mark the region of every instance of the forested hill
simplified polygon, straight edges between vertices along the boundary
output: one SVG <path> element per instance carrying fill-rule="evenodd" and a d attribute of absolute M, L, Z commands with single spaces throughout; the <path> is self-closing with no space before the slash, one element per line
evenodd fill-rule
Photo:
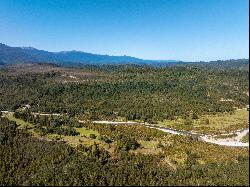
<path fill-rule="evenodd" d="M 69 51 L 55 52 L 51 52 L 43 50 L 39 50 L 34 48 L 28 47 L 11 47 L 0 43 L 0 62 L 8 64 L 10 63 L 31 62 L 47 62 L 67 65 L 68 64 L 75 64 L 79 63 L 84 64 L 95 64 L 118 63 L 139 63 L 143 62 L 143 60 L 138 58 L 133 57 L 124 55 L 125 56 L 117 56 L 101 55 L 89 53 L 78 51 Z"/>
<path fill-rule="evenodd" d="M 197 67 L 217 69 L 235 69 L 248 70 L 249 66 L 249 59 L 226 60 L 222 61 L 222 60 L 206 62 L 202 61 L 198 62 L 192 62 L 173 60 L 146 60 L 124 55 L 125 56 L 115 56 L 103 55 L 88 53 L 80 51 L 73 51 L 51 52 L 43 50 L 39 50 L 31 47 L 11 47 L 0 43 L 0 66 L 4 64 L 25 63 L 39 63 L 43 62 L 48 63 L 54 63 L 58 65 L 72 67 L 81 67 L 87 65 L 113 65 L 128 64 L 145 65 L 157 67 L 189 66 L 193 66 Z"/>
<path fill-rule="evenodd" d="M 209 69 L 225 70 L 226 69 L 235 69 L 244 70 L 248 71 L 249 69 L 249 59 L 232 59 L 228 60 L 221 60 L 205 62 L 186 62 L 185 65 L 187 65 L 191 66 L 204 68 Z M 180 65 L 184 65 L 184 63 L 180 63 Z"/>

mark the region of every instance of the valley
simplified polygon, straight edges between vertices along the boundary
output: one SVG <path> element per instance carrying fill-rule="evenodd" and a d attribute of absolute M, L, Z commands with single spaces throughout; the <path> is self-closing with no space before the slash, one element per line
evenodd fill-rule
<path fill-rule="evenodd" d="M 227 186 L 249 186 L 249 0 L 69 0 L 0 0 L 0 186 Z"/>
<path fill-rule="evenodd" d="M 145 179 L 157 184 L 188 184 L 193 185 L 244 184 L 248 183 L 248 174 L 249 142 L 248 138 L 249 130 L 248 87 L 248 71 L 236 69 L 217 70 L 204 67 L 172 67 L 158 68 L 147 66 L 128 65 L 110 66 L 87 66 L 83 68 L 72 68 L 40 63 L 41 64 L 19 64 L 3 67 L 0 71 L 0 92 L 1 126 L 0 130 L 1 149 L 2 169 L 10 163 L 10 157 L 16 163 L 21 161 L 25 166 L 21 171 L 14 169 L 19 165 L 11 166 L 13 175 L 4 178 L 0 176 L 2 184 L 9 184 L 9 180 L 19 184 L 46 184 L 45 181 L 52 180 L 52 176 L 58 177 L 53 184 L 130 184 L 138 185 L 140 180 L 144 184 L 149 184 Z M 73 167 L 76 173 L 73 180 L 66 179 L 72 175 L 64 172 L 69 167 Z M 136 181 L 130 180 L 123 183 L 120 178 L 133 178 L 137 172 L 140 179 Z M 16 180 L 21 172 L 33 172 L 25 178 Z M 98 175 L 98 180 L 88 179 L 94 175 Z M 222 180 L 219 172 L 228 177 Z M 10 153 L 17 155 L 13 157 L 6 156 Z M 158 177 L 166 179 L 157 182 Z M 154 173 L 155 177 L 147 178 Z M 191 176 L 185 172 L 193 172 Z M 87 170 L 80 168 L 84 165 Z M 95 167 L 107 169 L 99 170 Z M 44 157 L 36 155 L 41 153 Z"/>

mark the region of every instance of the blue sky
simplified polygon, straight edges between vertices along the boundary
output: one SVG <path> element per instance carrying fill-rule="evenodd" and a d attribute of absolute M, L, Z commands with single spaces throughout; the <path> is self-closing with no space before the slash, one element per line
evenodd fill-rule
<path fill-rule="evenodd" d="M 40 49 L 51 51 L 79 50 L 98 54 L 121 55 L 128 55 L 146 59 L 172 59 L 192 61 L 240 58 L 249 58 L 248 49 L 249 51 L 249 4 L 248 0 L 0 0 L 0 42 L 4 43 L 11 46 L 31 46 Z"/>

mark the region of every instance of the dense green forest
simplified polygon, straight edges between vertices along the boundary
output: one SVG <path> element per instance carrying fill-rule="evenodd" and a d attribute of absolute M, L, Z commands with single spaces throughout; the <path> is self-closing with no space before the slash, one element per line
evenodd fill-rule
<path fill-rule="evenodd" d="M 165 122 L 170 123 L 181 118 L 185 129 L 193 124 L 205 123 L 208 129 L 212 122 L 220 124 L 220 120 L 227 119 L 225 126 L 221 125 L 222 130 L 240 128 L 245 127 L 247 109 L 234 111 L 240 108 L 244 108 L 248 104 L 249 72 L 238 68 L 221 69 L 194 66 L 176 67 L 158 67 L 131 65 L 124 65 L 86 66 L 80 69 L 66 68 L 56 66 L 50 67 L 42 64 L 26 67 L 13 68 L 9 67 L 0 69 L 0 110 L 13 111 L 0 113 L 0 185 L 149 185 L 249 185 L 249 157 L 248 148 L 237 148 L 220 146 L 203 142 L 195 138 L 187 136 L 172 135 L 141 124 L 129 125 L 109 125 L 91 123 L 95 120 L 135 120 L 153 123 Z M 236 116 L 233 126 L 227 125 Z M 36 113 L 49 113 L 44 116 Z M 61 113 L 52 116 L 51 113 Z M 217 132 L 215 127 L 211 132 Z"/>
<path fill-rule="evenodd" d="M 17 118 L 22 119 L 27 122 L 34 124 L 35 129 L 41 133 L 42 135 L 51 133 L 50 134 L 66 135 L 72 136 L 79 135 L 79 133 L 75 131 L 76 130 L 72 127 L 81 127 L 82 125 L 76 120 L 72 118 L 64 117 L 57 117 L 49 116 L 51 117 L 46 116 L 32 115 L 30 111 L 29 110 L 26 110 L 22 111 L 17 111 L 14 113 L 14 117 Z"/>
<path fill-rule="evenodd" d="M 135 155 L 127 151 L 130 149 L 136 149 L 136 147 L 126 146 L 136 144 L 133 141 L 128 144 L 126 138 L 121 138 L 120 144 L 117 145 L 117 152 L 113 155 L 102 149 L 96 143 L 90 147 L 79 146 L 75 149 L 63 142 L 40 140 L 31 136 L 26 130 L 18 130 L 16 124 L 4 118 L 0 118 L 0 176 L 0 185 L 248 185 L 248 157 L 239 155 L 235 162 L 222 163 L 216 162 L 204 164 L 197 163 L 198 156 L 191 151 L 187 151 L 187 158 L 184 164 L 174 169 L 166 164 L 162 163 L 162 159 L 167 156 L 163 154 L 153 155 Z"/>
<path fill-rule="evenodd" d="M 72 116 L 79 115 L 89 119 L 107 119 L 121 117 L 131 120 L 140 120 L 152 122 L 159 121 L 165 119 L 174 119 L 175 116 L 188 116 L 193 113 L 198 116 L 202 114 L 229 111 L 233 111 L 235 107 L 239 108 L 244 107 L 248 104 L 248 79 L 249 75 L 248 71 L 232 70 L 210 70 L 191 67 L 156 68 L 145 66 L 127 66 L 122 66 L 87 67 L 81 71 L 97 75 L 95 79 L 78 82 L 64 82 L 61 72 L 34 73 L 20 74 L 9 74 L 7 70 L 2 70 L 0 74 L 0 108 L 3 110 L 14 110 L 26 104 L 30 104 L 32 106 L 31 110 L 41 112 L 67 113 Z"/>

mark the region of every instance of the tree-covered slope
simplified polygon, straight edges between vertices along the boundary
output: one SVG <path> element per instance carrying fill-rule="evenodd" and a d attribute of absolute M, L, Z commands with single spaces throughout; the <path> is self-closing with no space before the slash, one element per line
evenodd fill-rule
<path fill-rule="evenodd" d="M 33 111 L 45 112 L 68 113 L 74 115 L 82 115 L 85 117 L 93 119 L 124 117 L 131 120 L 132 119 L 156 121 L 166 119 L 172 119 L 176 116 L 188 116 L 192 113 L 201 114 L 229 111 L 233 111 L 235 107 L 239 108 L 244 107 L 248 104 L 248 72 L 239 70 L 207 70 L 203 69 L 186 67 L 166 68 L 158 68 L 135 66 L 111 66 L 111 68 L 105 69 L 100 69 L 91 67 L 80 70 L 97 76 L 96 78 L 85 80 L 76 73 L 70 82 L 68 83 L 64 73 L 60 72 L 35 73 L 35 74 L 30 73 L 22 75 L 13 75 L 13 71 L 2 70 L 0 74 L 0 107 L 4 110 L 13 110 L 25 104 L 30 104 Z"/>
<path fill-rule="evenodd" d="M 82 145 L 74 148 L 63 142 L 55 141 L 46 141 L 33 137 L 25 130 L 17 129 L 17 125 L 13 122 L 1 117 L 0 122 L 0 185 L 45 185 L 54 186 L 71 185 L 75 186 L 96 185 L 138 185 L 162 185 L 160 186 L 173 185 L 249 185 L 248 172 L 249 174 L 248 162 L 248 158 L 243 150 L 225 150 L 226 153 L 235 152 L 234 156 L 235 160 L 224 161 L 216 160 L 205 163 L 199 163 L 202 152 L 206 150 L 199 144 L 198 154 L 193 151 L 187 150 L 185 154 L 188 157 L 184 158 L 183 164 L 174 166 L 168 161 L 172 153 L 185 149 L 185 141 L 192 145 L 197 144 L 193 140 L 183 139 L 176 139 L 176 145 L 181 144 L 181 149 L 167 147 L 165 153 L 150 155 L 134 154 L 125 149 L 119 149 L 113 156 L 96 144 L 88 147 Z M 216 147 L 209 153 L 216 154 L 225 153 L 220 148 Z M 120 142 L 119 146 L 124 146 L 127 142 Z M 167 149 L 174 149 L 171 152 Z"/>

